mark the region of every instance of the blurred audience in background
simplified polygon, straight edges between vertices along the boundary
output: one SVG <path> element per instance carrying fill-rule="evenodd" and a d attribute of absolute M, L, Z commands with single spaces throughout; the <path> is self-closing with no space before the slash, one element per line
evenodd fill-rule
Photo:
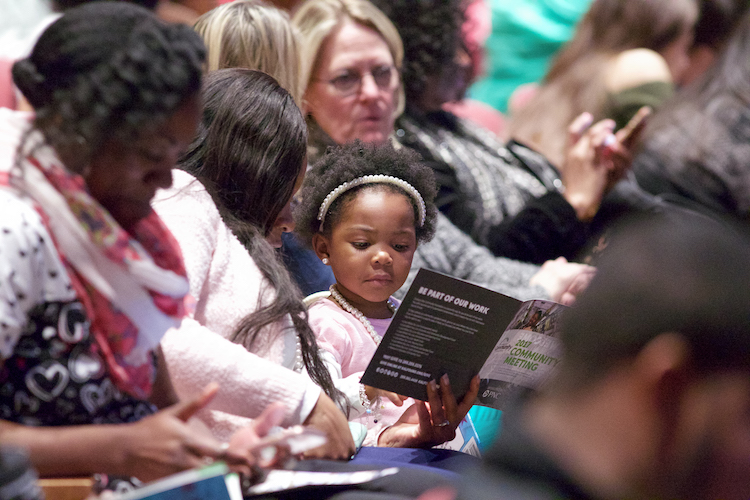
<path fill-rule="evenodd" d="M 557 167 L 564 170 L 565 151 L 569 144 L 569 139 L 565 126 L 583 111 L 592 113 L 595 120 L 607 118 L 615 119 L 617 129 L 621 128 L 643 106 L 657 107 L 672 95 L 689 64 L 688 52 L 693 40 L 693 29 L 698 13 L 696 0 L 596 0 L 583 18 L 570 42 L 566 44 L 556 56 L 542 83 L 525 105 L 515 111 L 511 117 L 508 132 L 510 136 L 543 154 Z"/>

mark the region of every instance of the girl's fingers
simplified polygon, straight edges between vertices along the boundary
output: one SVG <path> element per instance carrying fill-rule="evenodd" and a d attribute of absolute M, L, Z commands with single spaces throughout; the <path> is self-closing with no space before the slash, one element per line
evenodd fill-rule
<path fill-rule="evenodd" d="M 430 410 L 427 409 L 426 404 L 422 401 L 416 400 L 415 405 L 419 421 L 419 425 L 420 429 L 429 429 L 432 424 L 431 419 L 431 415 Z"/>
<path fill-rule="evenodd" d="M 399 406 L 399 407 L 403 405 L 404 400 L 408 398 L 405 397 L 397 394 L 393 392 L 386 391 L 382 391 L 381 394 L 386 396 L 394 405 Z"/>
<path fill-rule="evenodd" d="M 450 422 L 456 422 L 457 408 L 457 403 L 453 392 L 447 372 L 441 378 L 441 391 L 443 408 L 445 409 L 445 414 Z"/>
<path fill-rule="evenodd" d="M 448 420 L 446 416 L 436 382 L 433 379 L 428 385 L 428 394 L 429 408 L 431 416 L 432 425 L 438 427 L 443 427 L 444 422 Z"/>
<path fill-rule="evenodd" d="M 480 383 L 480 379 L 478 374 L 472 380 L 470 384 L 469 389 L 459 405 L 457 411 L 459 417 L 459 420 L 463 419 L 473 405 L 476 400 L 479 391 Z"/>

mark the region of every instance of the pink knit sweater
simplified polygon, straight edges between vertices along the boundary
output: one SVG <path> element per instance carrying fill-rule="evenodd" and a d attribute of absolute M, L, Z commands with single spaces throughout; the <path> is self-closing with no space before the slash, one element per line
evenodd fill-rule
<path fill-rule="evenodd" d="M 415 402 L 408 398 L 400 408 L 386 399 L 381 399 L 380 419 L 376 423 L 374 417 L 366 414 L 359 395 L 360 379 L 377 349 L 377 345 L 360 321 L 328 299 L 320 299 L 309 307 L 309 321 L 318 341 L 319 347 L 329 355 L 323 357 L 338 389 L 346 395 L 351 408 L 349 420 L 363 424 L 368 430 L 363 446 L 376 446 L 379 434 L 388 426 L 394 424 L 407 408 Z M 381 339 L 391 321 L 390 319 L 368 319 Z"/>
<path fill-rule="evenodd" d="M 290 370 L 294 363 L 296 336 L 290 320 L 267 327 L 263 339 L 251 354 L 242 346 L 227 340 L 240 320 L 263 304 L 273 299 L 274 290 L 261 274 L 248 252 L 224 224 L 210 196 L 199 182 L 184 171 L 173 170 L 174 183 L 170 189 L 160 191 L 152 205 L 181 245 L 188 274 L 191 295 L 195 298 L 193 321 L 187 321 L 182 329 L 168 333 L 162 344 L 176 390 L 181 398 L 194 394 L 210 382 L 215 381 L 222 385 L 210 408 L 199 415 L 220 439 L 226 439 L 239 427 L 245 425 L 271 402 L 282 401 L 288 406 L 283 426 L 300 423 L 306 419 L 317 401 L 321 390 L 305 375 Z"/>

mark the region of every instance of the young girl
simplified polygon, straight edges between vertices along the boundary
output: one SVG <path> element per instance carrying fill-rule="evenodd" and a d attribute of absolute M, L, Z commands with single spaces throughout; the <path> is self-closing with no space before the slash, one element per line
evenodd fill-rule
<path fill-rule="evenodd" d="M 397 304 L 391 295 L 402 286 L 408 275 L 417 243 L 429 240 L 434 233 L 437 211 L 433 201 L 437 190 L 431 169 L 423 165 L 417 155 L 406 150 L 396 151 L 391 145 L 368 146 L 355 142 L 329 151 L 308 173 L 300 194 L 301 202 L 295 211 L 298 232 L 313 248 L 324 264 L 331 266 L 336 279 L 329 298 L 316 301 L 309 309 L 309 320 L 338 388 L 346 394 L 350 405 L 350 420 L 358 421 L 369 427 L 364 445 L 415 447 L 433 446 L 453 438 L 456 427 L 471 406 L 478 389 L 478 378 L 460 404 L 456 402 L 447 379 L 441 380 L 439 392 L 435 380 L 428 385 L 429 409 L 422 401 L 404 405 L 404 397 L 358 383 L 390 322 Z"/>

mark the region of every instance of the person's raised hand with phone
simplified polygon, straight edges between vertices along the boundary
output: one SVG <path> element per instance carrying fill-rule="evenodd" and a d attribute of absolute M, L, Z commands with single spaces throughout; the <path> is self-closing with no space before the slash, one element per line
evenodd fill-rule
<path fill-rule="evenodd" d="M 615 124 L 613 120 L 605 119 L 592 125 L 593 119 L 591 113 L 584 113 L 577 117 L 569 127 L 569 146 L 563 171 L 563 196 L 574 209 L 578 218 L 583 221 L 590 221 L 597 212 L 603 198 L 626 173 L 630 165 L 631 157 L 630 150 L 644 126 L 646 117 L 651 113 L 650 108 L 645 107 L 640 109 L 627 125 L 615 134 L 614 130 Z"/>

